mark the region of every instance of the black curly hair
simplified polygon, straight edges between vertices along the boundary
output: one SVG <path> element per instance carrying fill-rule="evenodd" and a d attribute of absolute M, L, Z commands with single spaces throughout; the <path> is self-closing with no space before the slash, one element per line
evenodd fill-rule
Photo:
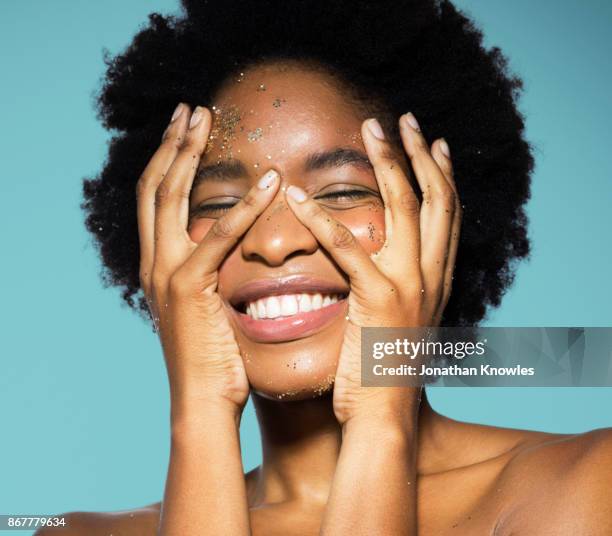
<path fill-rule="evenodd" d="M 474 326 L 484 317 L 488 306 L 498 306 L 502 296 L 513 280 L 517 261 L 528 256 L 527 218 L 523 207 L 530 196 L 530 178 L 533 167 L 532 149 L 524 137 L 524 121 L 516 106 L 523 82 L 508 71 L 507 61 L 498 48 L 484 49 L 481 31 L 448 0 L 400 0 L 375 2 L 371 0 L 270 0 L 254 3 L 249 0 L 183 0 L 181 16 L 149 15 L 149 25 L 140 31 L 122 54 L 106 60 L 107 72 L 97 99 L 100 120 L 113 133 L 105 166 L 96 178 L 85 179 L 83 190 L 87 229 L 94 235 L 104 266 L 103 277 L 106 284 L 121 287 L 123 299 L 132 307 L 146 313 L 146 304 L 140 292 L 135 183 L 160 142 L 160 137 L 177 102 L 207 105 L 217 89 L 235 73 L 274 58 L 320 65 L 355 89 L 356 94 L 371 96 L 373 102 L 381 102 L 393 121 L 408 110 L 415 113 L 428 141 L 444 136 L 452 148 L 456 182 L 465 209 L 451 297 L 443 317 L 443 326 Z"/>

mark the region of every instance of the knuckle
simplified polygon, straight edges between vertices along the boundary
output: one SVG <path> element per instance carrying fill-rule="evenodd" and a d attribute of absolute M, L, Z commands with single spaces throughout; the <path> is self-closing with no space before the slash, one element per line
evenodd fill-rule
<path fill-rule="evenodd" d="M 195 156 L 199 156 L 204 150 L 204 145 L 201 140 L 192 135 L 186 135 L 182 140 L 179 148 L 182 153 L 190 153 Z"/>
<path fill-rule="evenodd" d="M 162 137 L 161 148 L 171 150 L 175 150 L 180 148 L 184 140 L 183 135 L 182 137 L 177 129 L 171 127 L 166 130 Z"/>
<path fill-rule="evenodd" d="M 216 221 L 214 225 L 211 227 L 210 232 L 212 238 L 217 239 L 223 240 L 232 237 L 234 232 L 234 226 L 231 221 L 226 218 L 221 218 Z"/>
<path fill-rule="evenodd" d="M 431 153 L 428 145 L 424 138 L 421 134 L 416 134 L 413 138 L 412 142 L 408 148 L 408 154 L 411 160 L 411 161 L 418 160 Z"/>
<path fill-rule="evenodd" d="M 154 182 L 154 174 L 148 173 L 145 171 L 139 178 L 135 185 L 136 197 L 138 199 L 140 199 L 148 193 L 153 188 Z"/>
<path fill-rule="evenodd" d="M 414 143 L 415 149 L 419 152 L 423 152 L 430 153 L 430 150 L 428 145 L 423 135 L 422 134 L 418 134 L 414 139 Z"/>
<path fill-rule="evenodd" d="M 416 195 L 412 192 L 407 192 L 402 194 L 400 198 L 400 205 L 404 211 L 408 213 L 411 216 L 417 216 L 420 212 L 420 204 Z"/>
<path fill-rule="evenodd" d="M 168 185 L 165 181 L 161 181 L 163 182 L 157 187 L 155 194 L 155 202 L 156 206 L 160 206 L 164 204 L 167 200 L 170 195 L 170 189 Z"/>
<path fill-rule="evenodd" d="M 168 284 L 168 292 L 171 297 L 179 297 L 187 295 L 191 292 L 191 285 L 189 280 L 181 270 L 177 270 L 169 279 Z"/>
<path fill-rule="evenodd" d="M 440 190 L 435 196 L 435 200 L 439 202 L 444 209 L 449 212 L 454 211 L 457 204 L 456 194 L 449 186 Z"/>
<path fill-rule="evenodd" d="M 355 243 L 355 238 L 348 228 L 343 225 L 339 223 L 334 227 L 332 233 L 331 240 L 334 247 L 338 249 L 349 249 L 353 247 Z"/>
<path fill-rule="evenodd" d="M 256 206 L 257 204 L 257 196 L 251 191 L 249 191 L 242 199 L 242 203 L 247 207 L 251 208 Z"/>

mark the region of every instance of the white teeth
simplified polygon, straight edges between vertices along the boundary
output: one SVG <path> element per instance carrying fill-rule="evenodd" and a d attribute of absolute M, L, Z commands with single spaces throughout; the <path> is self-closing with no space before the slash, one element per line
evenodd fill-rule
<path fill-rule="evenodd" d="M 302 312 L 308 312 L 312 310 L 311 296 L 308 294 L 304 293 L 299 295 L 299 311 Z"/>
<path fill-rule="evenodd" d="M 281 315 L 281 308 L 279 299 L 275 296 L 271 296 L 265 299 L 265 309 L 267 318 L 273 319 Z"/>
<path fill-rule="evenodd" d="M 278 296 L 271 296 L 259 299 L 255 301 L 247 303 L 245 312 L 251 317 L 256 320 L 261 319 L 271 319 L 295 315 L 299 312 L 310 312 L 330 305 L 336 303 L 340 300 L 340 296 L 336 294 L 327 295 L 323 296 L 321 293 L 311 294 L 304 293 L 300 294 L 289 294 Z"/>
<path fill-rule="evenodd" d="M 288 316 L 296 314 L 298 311 L 298 307 L 297 296 L 293 295 L 283 295 L 280 300 L 281 316 Z"/>

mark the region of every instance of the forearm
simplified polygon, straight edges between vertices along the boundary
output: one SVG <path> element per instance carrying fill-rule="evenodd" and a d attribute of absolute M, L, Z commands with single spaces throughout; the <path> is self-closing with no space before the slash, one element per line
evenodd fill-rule
<path fill-rule="evenodd" d="M 324 536 L 386 534 L 416 536 L 416 427 L 397 426 L 378 420 L 345 425 L 342 447 L 320 534 Z"/>
<path fill-rule="evenodd" d="M 173 415 L 170 459 L 160 523 L 160 536 L 218 535 L 243 536 L 250 534 L 248 508 L 239 441 L 239 413 L 223 406 L 213 407 L 207 405 L 197 410 L 181 410 L 180 415 Z"/>

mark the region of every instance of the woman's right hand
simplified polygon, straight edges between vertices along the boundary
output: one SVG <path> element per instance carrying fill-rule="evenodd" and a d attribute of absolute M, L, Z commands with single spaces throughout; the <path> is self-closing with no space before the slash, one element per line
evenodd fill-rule
<path fill-rule="evenodd" d="M 192 241 L 187 231 L 190 190 L 210 133 L 212 118 L 207 108 L 197 107 L 192 114 L 187 104 L 179 104 L 158 148 L 138 181 L 137 189 L 140 248 L 140 281 L 162 343 L 170 384 L 173 418 L 186 404 L 217 403 L 228 404 L 239 415 L 249 395 L 249 386 L 239 349 L 231 326 L 224 310 L 226 306 L 217 292 L 218 268 L 230 250 L 272 200 L 280 183 L 278 174 L 271 170 L 233 207 L 213 224 L 199 245 Z"/>

